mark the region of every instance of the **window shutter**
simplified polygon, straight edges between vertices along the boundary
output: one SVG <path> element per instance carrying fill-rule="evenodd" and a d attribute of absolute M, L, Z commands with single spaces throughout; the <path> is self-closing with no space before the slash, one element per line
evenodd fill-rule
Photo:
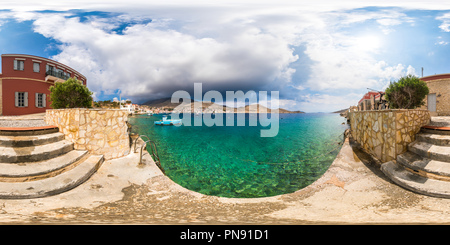
<path fill-rule="evenodd" d="M 18 70 L 18 60 L 14 60 L 14 70 Z"/>
<path fill-rule="evenodd" d="M 33 62 L 33 71 L 36 72 L 40 72 L 40 63 L 35 62 L 34 64 Z"/>
<path fill-rule="evenodd" d="M 15 106 L 18 107 L 18 92 L 15 92 Z"/>
<path fill-rule="evenodd" d="M 28 107 L 28 92 L 24 92 L 24 106 L 27 107 Z"/>
<path fill-rule="evenodd" d="M 43 106 L 45 109 L 46 105 L 46 94 L 44 94 L 42 95 L 43 99 L 42 97 L 43 101 L 42 104 L 43 102 Z"/>
<path fill-rule="evenodd" d="M 35 107 L 39 108 L 37 107 L 39 107 L 38 104 L 38 93 L 35 93 Z"/>

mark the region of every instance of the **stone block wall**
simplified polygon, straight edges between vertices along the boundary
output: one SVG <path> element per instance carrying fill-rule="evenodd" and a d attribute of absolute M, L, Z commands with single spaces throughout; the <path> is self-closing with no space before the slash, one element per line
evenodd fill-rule
<path fill-rule="evenodd" d="M 350 123 L 352 136 L 363 148 L 383 162 L 395 160 L 397 156 L 407 151 L 407 146 L 415 140 L 415 135 L 419 132 L 421 127 L 430 123 L 430 115 L 428 110 L 415 109 L 413 110 L 390 110 L 368 111 L 360 111 L 350 112 Z"/>
<path fill-rule="evenodd" d="M 75 108 L 73 109 L 52 109 L 46 111 L 45 120 L 47 124 L 58 126 L 60 131 L 65 134 L 65 139 L 74 143 L 74 148 L 80 150 L 87 150 L 91 153 L 104 155 L 104 159 L 111 159 L 121 157 L 129 154 L 130 150 L 128 128 L 126 122 L 128 118 L 128 114 L 125 110 L 109 109 L 93 109 Z"/>
<path fill-rule="evenodd" d="M 436 95 L 436 112 L 432 113 L 432 116 L 450 116 L 450 78 L 445 78 L 441 79 L 438 79 L 427 81 L 426 82 L 429 89 L 429 94 L 431 94 L 435 93 Z M 424 99 L 425 105 L 420 108 L 421 109 L 428 109 L 427 104 L 428 102 L 427 97 Z"/>

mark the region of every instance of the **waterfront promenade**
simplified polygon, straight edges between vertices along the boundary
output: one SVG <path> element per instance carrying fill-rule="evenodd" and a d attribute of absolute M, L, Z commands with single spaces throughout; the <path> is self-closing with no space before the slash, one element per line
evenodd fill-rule
<path fill-rule="evenodd" d="M 131 153 L 124 157 L 105 161 L 98 171 L 86 182 L 74 189 L 58 195 L 43 198 L 19 200 L 0 200 L 0 224 L 21 224 L 25 223 L 36 224 L 158 224 L 376 224 L 431 223 L 435 224 L 448 223 L 450 219 L 450 199 L 441 199 L 415 194 L 392 183 L 384 176 L 376 162 L 347 139 L 336 159 L 326 173 L 318 180 L 309 186 L 294 193 L 264 198 L 244 199 L 209 196 L 190 191 L 176 184 L 164 175 L 154 163 L 148 153 L 144 154 L 144 165 L 138 165 L 139 153 Z"/>

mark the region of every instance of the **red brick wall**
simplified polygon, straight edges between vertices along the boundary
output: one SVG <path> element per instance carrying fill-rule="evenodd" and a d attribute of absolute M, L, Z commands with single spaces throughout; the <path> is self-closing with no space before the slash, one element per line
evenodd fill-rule
<path fill-rule="evenodd" d="M 49 63 L 54 65 L 59 69 L 63 70 L 70 73 L 72 77 L 77 76 L 79 80 L 82 80 L 84 85 L 86 85 L 86 78 L 75 70 L 61 63 L 40 57 L 27 55 L 2 55 L 2 74 L 0 74 L 0 78 L 2 78 L 2 115 L 20 115 L 45 112 L 46 109 L 51 109 L 51 103 L 49 99 L 49 87 L 55 83 L 49 81 L 45 82 L 46 74 L 46 64 Z M 15 92 L 28 92 L 28 107 L 15 107 Z M 45 108 L 37 108 L 35 104 L 35 93 L 42 93 L 46 94 L 47 100 Z M 14 60 L 17 58 L 24 59 L 24 70 L 14 70 Z M 40 61 L 40 72 L 33 72 L 33 65 L 34 61 Z"/>
<path fill-rule="evenodd" d="M 2 79 L 2 85 L 3 89 L 2 90 L 3 95 L 2 98 L 3 111 L 3 115 L 22 115 L 36 113 L 40 113 L 45 112 L 46 109 L 51 109 L 49 98 L 49 88 L 50 84 L 45 83 L 36 81 L 23 80 L 13 79 Z M 15 92 L 28 92 L 28 107 L 15 107 Z M 35 102 L 35 93 L 42 93 L 46 94 L 46 98 L 47 100 L 45 108 L 40 108 L 36 107 Z"/>

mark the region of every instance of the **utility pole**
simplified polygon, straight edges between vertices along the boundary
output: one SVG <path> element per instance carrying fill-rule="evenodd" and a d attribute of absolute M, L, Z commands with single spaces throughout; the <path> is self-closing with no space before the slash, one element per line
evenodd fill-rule
<path fill-rule="evenodd" d="M 121 98 L 121 91 L 119 88 L 119 108 L 122 109 Z"/>
<path fill-rule="evenodd" d="M 420 77 L 423 77 L 423 73 L 424 69 L 422 66 L 421 70 L 422 72 L 422 76 Z"/>

